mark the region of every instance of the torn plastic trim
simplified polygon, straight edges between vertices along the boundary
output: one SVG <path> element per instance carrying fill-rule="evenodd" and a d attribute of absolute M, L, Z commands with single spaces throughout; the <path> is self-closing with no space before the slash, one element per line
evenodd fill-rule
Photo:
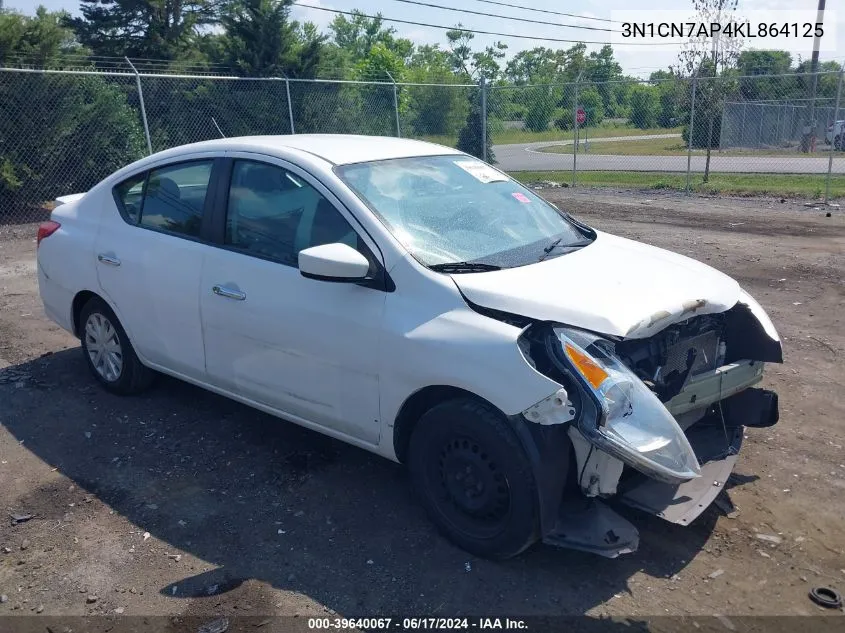
<path fill-rule="evenodd" d="M 746 358 L 768 362 L 783 363 L 782 345 L 778 334 L 769 316 L 756 300 L 742 289 L 740 299 L 735 306 L 728 311 L 728 318 L 724 338 L 727 348 L 729 361 Z"/>
<path fill-rule="evenodd" d="M 522 414 L 528 421 L 543 425 L 554 425 L 563 424 L 569 422 L 575 418 L 576 412 L 573 404 L 569 401 L 567 392 L 565 388 L 558 389 L 558 391 L 523 411 Z"/>
<path fill-rule="evenodd" d="M 536 483 L 540 514 L 540 534 L 545 535 L 552 529 L 557 520 L 561 503 L 569 476 L 572 455 L 571 441 L 567 433 L 567 427 L 562 425 L 541 425 L 529 422 L 520 414 L 507 417 L 529 460 Z"/>
<path fill-rule="evenodd" d="M 585 551 L 611 558 L 636 551 L 639 543 L 639 534 L 635 526 L 596 498 L 587 498 L 568 487 L 569 475 L 573 470 L 572 457 L 572 440 L 568 432 L 573 425 L 541 425 L 529 422 L 521 414 L 507 417 L 529 459 L 536 482 L 540 513 L 540 534 L 543 542 L 554 546 Z"/>
<path fill-rule="evenodd" d="M 757 301 L 748 293 L 744 289 L 740 289 L 740 296 L 738 303 L 746 306 L 758 322 L 763 328 L 764 332 L 774 341 L 780 342 L 779 335 L 773 323 L 767 313 Z"/>
<path fill-rule="evenodd" d="M 552 530 L 545 534 L 542 539 L 544 543 L 560 547 L 585 551 L 609 558 L 615 558 L 621 555 L 635 552 L 639 545 L 639 533 L 634 525 L 596 498 L 587 499 L 575 497 L 566 499 L 560 506 L 560 512 Z"/>
<path fill-rule="evenodd" d="M 595 448 L 574 425 L 570 425 L 567 430 L 573 446 L 578 476 L 578 484 L 582 493 L 588 497 L 609 497 L 617 494 L 617 487 L 624 468 L 623 462 L 602 451 Z"/>

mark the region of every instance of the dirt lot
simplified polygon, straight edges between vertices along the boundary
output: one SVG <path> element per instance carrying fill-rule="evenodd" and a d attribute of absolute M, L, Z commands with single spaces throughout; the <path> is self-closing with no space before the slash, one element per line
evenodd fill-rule
<path fill-rule="evenodd" d="M 713 507 L 686 529 L 634 511 L 623 512 L 641 528 L 640 551 L 615 560 L 540 546 L 505 564 L 474 559 L 439 537 L 410 495 L 403 468 L 174 380 L 164 379 L 144 397 L 121 399 L 103 392 L 88 375 L 77 342 L 45 319 L 37 295 L 32 227 L 0 228 L 0 367 L 0 442 L 0 508 L 35 517 L 13 527 L 5 515 L 0 520 L 0 615 L 104 613 L 190 615 L 342 614 L 493 615 L 815 614 L 822 611 L 806 598 L 810 587 L 823 584 L 845 590 L 845 366 L 845 256 L 845 215 L 772 200 L 737 200 L 547 189 L 543 192 L 593 226 L 687 254 L 734 275 L 769 311 L 784 340 L 785 365 L 770 365 L 765 383 L 781 395 L 781 423 L 770 429 L 749 429 L 730 494 L 740 513 L 731 519 Z"/>

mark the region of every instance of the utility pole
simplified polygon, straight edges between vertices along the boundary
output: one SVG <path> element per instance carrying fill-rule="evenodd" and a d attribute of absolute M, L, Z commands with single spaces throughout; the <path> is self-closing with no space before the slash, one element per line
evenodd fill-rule
<path fill-rule="evenodd" d="M 802 137 L 801 150 L 807 154 L 815 144 L 815 130 L 816 126 L 815 113 L 815 105 L 818 77 L 818 66 L 820 42 L 820 37 L 817 30 L 814 36 L 813 50 L 811 60 L 811 70 L 812 78 L 810 86 L 810 98 L 809 107 Z M 816 23 L 823 24 L 824 20 L 825 0 L 818 0 L 817 14 Z"/>

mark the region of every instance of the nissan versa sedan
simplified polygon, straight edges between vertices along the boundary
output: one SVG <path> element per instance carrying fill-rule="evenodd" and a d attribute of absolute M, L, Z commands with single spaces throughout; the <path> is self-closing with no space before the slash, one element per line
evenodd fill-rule
<path fill-rule="evenodd" d="M 777 394 L 759 387 L 765 362 L 783 362 L 779 336 L 763 308 L 731 278 L 695 260 L 591 228 L 486 163 L 450 148 L 414 140 L 342 135 L 298 135 L 220 139 L 169 149 L 128 165 L 83 194 L 64 197 L 38 231 L 38 278 L 46 314 L 79 338 L 90 371 L 107 391 L 129 395 L 147 389 L 157 372 L 167 374 L 406 465 L 420 501 L 438 528 L 457 545 L 479 556 L 505 559 L 540 541 L 612 557 L 638 549 L 638 529 L 614 510 L 620 501 L 678 524 L 688 525 L 717 497 L 734 467 L 746 427 L 768 427 L 778 420 Z"/>

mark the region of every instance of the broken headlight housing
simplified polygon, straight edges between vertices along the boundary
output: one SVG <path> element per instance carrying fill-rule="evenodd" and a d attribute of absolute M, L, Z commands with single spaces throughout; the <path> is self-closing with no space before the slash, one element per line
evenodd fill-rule
<path fill-rule="evenodd" d="M 559 344 L 559 356 L 597 406 L 598 416 L 580 415 L 578 428 L 586 438 L 598 448 L 611 454 L 636 469 L 653 478 L 673 483 L 700 477 L 700 468 L 697 459 L 685 435 L 673 417 L 651 390 L 615 356 L 611 342 L 589 333 L 569 328 L 558 327 L 553 330 Z"/>

